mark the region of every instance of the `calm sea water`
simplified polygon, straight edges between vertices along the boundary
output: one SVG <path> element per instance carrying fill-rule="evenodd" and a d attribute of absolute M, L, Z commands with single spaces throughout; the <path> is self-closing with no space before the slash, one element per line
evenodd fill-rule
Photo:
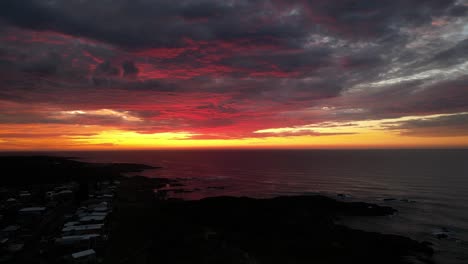
<path fill-rule="evenodd" d="M 415 239 L 431 241 L 438 252 L 435 257 L 438 263 L 468 263 L 468 150 L 214 150 L 168 151 L 161 151 L 75 152 L 53 154 L 78 157 L 86 161 L 101 162 L 124 162 L 141 163 L 163 167 L 162 169 L 145 171 L 144 175 L 150 177 L 182 178 L 189 189 L 201 189 L 194 193 L 179 194 L 186 199 L 196 199 L 208 196 L 225 195 L 263 197 L 317 193 L 328 195 L 339 199 L 365 201 L 392 206 L 400 211 L 393 217 L 359 218 L 346 220 L 344 224 L 367 230 L 406 235 Z M 438 232 L 446 234 L 448 238 L 438 239 L 433 235 Z M 346 194 L 345 198 L 336 194 Z"/>

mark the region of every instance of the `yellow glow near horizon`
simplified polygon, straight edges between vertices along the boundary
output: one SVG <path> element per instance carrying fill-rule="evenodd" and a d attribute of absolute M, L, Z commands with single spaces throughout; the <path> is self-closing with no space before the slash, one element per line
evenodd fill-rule
<path fill-rule="evenodd" d="M 468 136 L 445 137 L 439 136 L 415 136 L 401 135 L 398 129 L 386 129 L 394 122 L 422 119 L 428 119 L 452 115 L 449 114 L 418 117 L 409 116 L 401 118 L 337 123 L 326 122 L 312 125 L 286 128 L 274 128 L 262 130 L 256 132 L 259 136 L 263 133 L 265 137 L 254 137 L 234 139 L 197 139 L 196 137 L 201 135 L 188 131 L 157 133 L 149 134 L 103 126 L 52 124 L 28 124 L 0 125 L 0 150 L 99 150 L 122 149 L 161 149 L 184 148 L 397 148 L 468 147 Z M 300 135 L 305 131 L 319 133 L 319 135 Z"/>
<path fill-rule="evenodd" d="M 320 136 L 306 136 L 274 137 L 231 139 L 191 139 L 192 134 L 184 132 L 176 133 L 166 133 L 142 134 L 134 132 L 114 130 L 104 131 L 96 135 L 89 137 L 85 137 L 73 138 L 73 141 L 82 145 L 95 145 L 103 147 L 106 143 L 111 148 L 135 148 L 142 149 L 165 148 L 202 148 L 225 147 L 266 148 L 345 148 L 386 147 L 423 147 L 427 146 L 442 147 L 458 146 L 462 143 L 468 147 L 468 136 L 464 137 L 417 137 L 401 136 L 396 133 L 391 133 L 384 131 L 369 131 L 359 134 Z"/>
<path fill-rule="evenodd" d="M 99 133 L 95 135 L 82 137 L 83 136 L 71 136 L 70 138 L 75 142 L 86 144 L 106 144 L 121 145 L 130 146 L 161 145 L 165 145 L 170 144 L 170 142 L 187 139 L 197 134 L 185 132 L 180 132 L 172 133 L 174 132 L 144 134 L 132 131 L 118 130 L 107 130 Z"/>
<path fill-rule="evenodd" d="M 135 132 L 116 130 L 107 130 L 91 136 L 66 136 L 58 138 L 22 139 L 21 142 L 23 146 L 15 149 L 82 149 L 86 150 L 109 149 L 159 149 L 182 148 L 282 148 L 385 148 L 428 147 L 453 147 L 468 146 L 468 136 L 464 137 L 409 137 L 383 131 L 378 132 L 372 131 L 367 133 L 348 135 L 316 136 L 267 137 L 263 138 L 223 139 L 190 139 L 191 134 L 185 133 L 172 133 L 140 134 Z"/>

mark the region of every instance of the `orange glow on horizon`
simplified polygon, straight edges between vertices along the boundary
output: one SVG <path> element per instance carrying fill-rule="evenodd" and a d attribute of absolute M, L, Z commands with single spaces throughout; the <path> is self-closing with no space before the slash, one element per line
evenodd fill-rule
<path fill-rule="evenodd" d="M 315 136 L 311 135 L 254 137 L 235 139 L 194 139 L 190 137 L 198 135 L 187 132 L 172 132 L 147 134 L 98 126 L 68 125 L 17 125 L 9 126 L 1 125 L 0 130 L 0 149 L 4 151 L 49 150 L 108 150 L 141 149 L 183 149 L 206 148 L 247 148 L 251 149 L 260 148 L 295 148 L 299 149 L 314 148 L 328 148 L 332 149 L 349 148 L 461 148 L 468 147 L 468 136 L 452 137 L 426 137 L 404 136 L 396 132 L 381 130 L 363 130 L 356 134 L 330 135 Z"/>

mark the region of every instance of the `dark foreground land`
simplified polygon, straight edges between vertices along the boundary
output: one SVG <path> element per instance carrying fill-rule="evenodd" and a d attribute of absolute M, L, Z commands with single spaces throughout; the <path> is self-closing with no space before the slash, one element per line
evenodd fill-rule
<path fill-rule="evenodd" d="M 3 186 L 2 207 L 20 189 L 28 189 L 33 194 L 49 185 L 70 182 L 76 183 L 75 196 L 67 203 L 47 209 L 60 220 L 60 215 L 67 207 L 74 212 L 76 208 L 83 210 L 83 204 L 89 204 L 89 200 L 105 192 L 113 193 L 109 205 L 109 215 L 103 223 L 105 229 L 97 232 L 106 239 L 97 243 L 74 244 L 71 249 L 56 249 L 61 230 L 66 220 L 49 221 L 47 230 L 37 231 L 24 242 L 24 250 L 11 253 L 6 247 L 0 250 L 14 255 L 3 262 L 18 263 L 23 260 L 33 263 L 61 263 L 65 260 L 72 263 L 81 261 L 67 256 L 70 252 L 93 249 L 95 256 L 87 258 L 85 262 L 122 263 L 280 263 L 431 263 L 432 250 L 427 243 L 421 243 L 405 237 L 354 230 L 335 223 L 336 219 L 354 215 L 373 217 L 390 215 L 396 212 L 392 208 L 363 203 L 344 202 L 321 196 L 302 196 L 261 199 L 226 197 L 216 197 L 193 201 L 184 201 L 170 198 L 170 191 L 183 191 L 182 183 L 167 179 L 150 179 L 142 177 L 122 177 L 121 172 L 138 171 L 149 167 L 133 164 L 89 164 L 62 158 L 42 157 L 14 158 L 0 157 L 0 168 L 16 168 L 2 177 Z M 0 229 L 16 224 L 15 210 L 0 213 L 6 215 L 0 223 Z M 43 240 L 48 240 L 47 246 L 41 246 Z"/>

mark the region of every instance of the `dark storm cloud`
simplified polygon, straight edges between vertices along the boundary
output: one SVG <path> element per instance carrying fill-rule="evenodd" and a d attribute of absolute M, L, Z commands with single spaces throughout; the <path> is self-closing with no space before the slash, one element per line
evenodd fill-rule
<path fill-rule="evenodd" d="M 99 75 L 102 74 L 106 75 L 110 75 L 114 76 L 119 74 L 119 69 L 111 64 L 111 62 L 107 61 L 105 61 L 97 66 L 95 73 L 95 74 Z"/>
<path fill-rule="evenodd" d="M 446 50 L 444 50 L 437 54 L 428 61 L 425 63 L 434 63 L 439 65 L 446 66 L 452 65 L 458 63 L 464 62 L 468 60 L 468 39 L 464 39 L 466 40 L 461 41 L 454 46 Z"/>
<path fill-rule="evenodd" d="M 371 52 L 367 51 L 362 53 L 350 55 L 349 57 L 344 57 L 341 62 L 343 67 L 354 70 L 362 71 L 363 70 L 367 70 L 374 67 L 378 67 L 382 65 L 383 61 L 382 56 L 381 54 L 372 54 Z"/>
<path fill-rule="evenodd" d="M 200 3 L 196 1 L 191 2 L 157 1 L 130 1 L 126 0 L 108 1 L 80 1 L 76 0 L 64 1 L 50 1 L 46 2 L 33 0 L 28 0 L 19 2 L 7 0 L 0 3 L 0 15 L 8 22 L 22 27 L 40 30 L 54 30 L 73 35 L 78 35 L 105 41 L 126 47 L 135 48 L 164 45 L 169 46 L 180 45 L 183 38 L 209 38 L 210 32 L 203 36 L 208 29 L 188 23 L 183 22 L 184 18 L 191 19 L 209 17 L 226 9 L 213 2 Z"/>
<path fill-rule="evenodd" d="M 260 60 L 270 64 L 277 65 L 281 69 L 285 71 L 293 71 L 300 68 L 305 67 L 309 67 L 315 69 L 325 66 L 330 60 L 331 51 L 328 49 L 322 48 L 324 49 L 314 49 L 299 53 L 295 54 L 280 54 L 276 55 L 274 54 L 268 55 L 263 58 L 260 58 Z"/>
<path fill-rule="evenodd" d="M 398 122 L 388 122 L 383 124 L 390 129 L 395 129 L 400 130 L 402 135 L 417 136 L 464 136 L 468 135 L 468 112 L 460 114 L 445 116 L 424 119 L 420 119 Z"/>
<path fill-rule="evenodd" d="M 462 17 L 467 15 L 468 13 L 468 8 L 467 6 L 463 6 L 459 5 L 461 6 L 455 6 L 449 9 L 449 13 L 451 16 L 458 17 Z"/>
<path fill-rule="evenodd" d="M 33 73 L 41 75 L 48 75 L 55 74 L 58 70 L 60 66 L 62 60 L 60 54 L 59 54 L 53 52 L 49 53 L 45 56 L 35 60 L 31 61 L 23 66 L 22 65 L 22 70 L 29 73 Z"/>
<path fill-rule="evenodd" d="M 227 15 L 228 12 L 233 12 L 233 10 L 227 6 L 223 6 L 220 2 L 216 3 L 204 2 L 200 1 L 199 3 L 196 3 L 182 7 L 180 11 L 183 18 L 190 20 L 204 19 L 208 19 Z"/>
<path fill-rule="evenodd" d="M 126 76 L 132 76 L 137 75 L 139 71 L 137 67 L 135 65 L 133 61 L 125 61 L 122 63 L 123 75 Z"/>
<path fill-rule="evenodd" d="M 40 30 L 54 30 L 73 35 L 84 36 L 127 47 L 135 48 L 182 45 L 184 37 L 199 40 L 223 39 L 228 40 L 246 38 L 253 41 L 278 40 L 290 44 L 304 39 L 315 26 L 319 32 L 321 28 L 340 35 L 353 38 L 379 37 L 395 31 L 401 26 L 417 25 L 430 22 L 432 18 L 443 14 L 457 16 L 463 13 L 463 7 L 453 7 L 454 0 L 428 0 L 424 1 L 388 0 L 377 1 L 369 0 L 358 1 L 352 0 L 316 1 L 234 1 L 230 2 L 208 1 L 152 1 L 144 0 L 88 1 L 71 0 L 67 1 L 5 0 L 0 3 L 0 15 L 5 21 L 18 26 Z"/>
<path fill-rule="evenodd" d="M 366 90 L 345 97 L 333 98 L 329 103 L 339 109 L 363 109 L 366 111 L 351 111 L 337 114 L 336 118 L 344 120 L 379 119 L 394 118 L 405 116 L 420 116 L 438 114 L 456 113 L 468 111 L 468 81 L 466 77 L 461 77 L 460 79 L 445 81 L 429 84 L 422 80 L 405 82 L 388 86 L 382 89 L 371 90 Z"/>
<path fill-rule="evenodd" d="M 383 0 L 379 1 L 369 0 L 363 0 L 359 1 L 353 0 L 319 1 L 310 0 L 311 17 L 318 23 L 322 22 L 331 29 L 347 35 L 351 37 L 364 37 L 381 36 L 390 32 L 394 33 L 402 26 L 414 26 L 430 22 L 432 18 L 447 13 L 447 10 L 457 1 L 449 0 L 417 0 L 413 1 L 399 0 Z"/>

